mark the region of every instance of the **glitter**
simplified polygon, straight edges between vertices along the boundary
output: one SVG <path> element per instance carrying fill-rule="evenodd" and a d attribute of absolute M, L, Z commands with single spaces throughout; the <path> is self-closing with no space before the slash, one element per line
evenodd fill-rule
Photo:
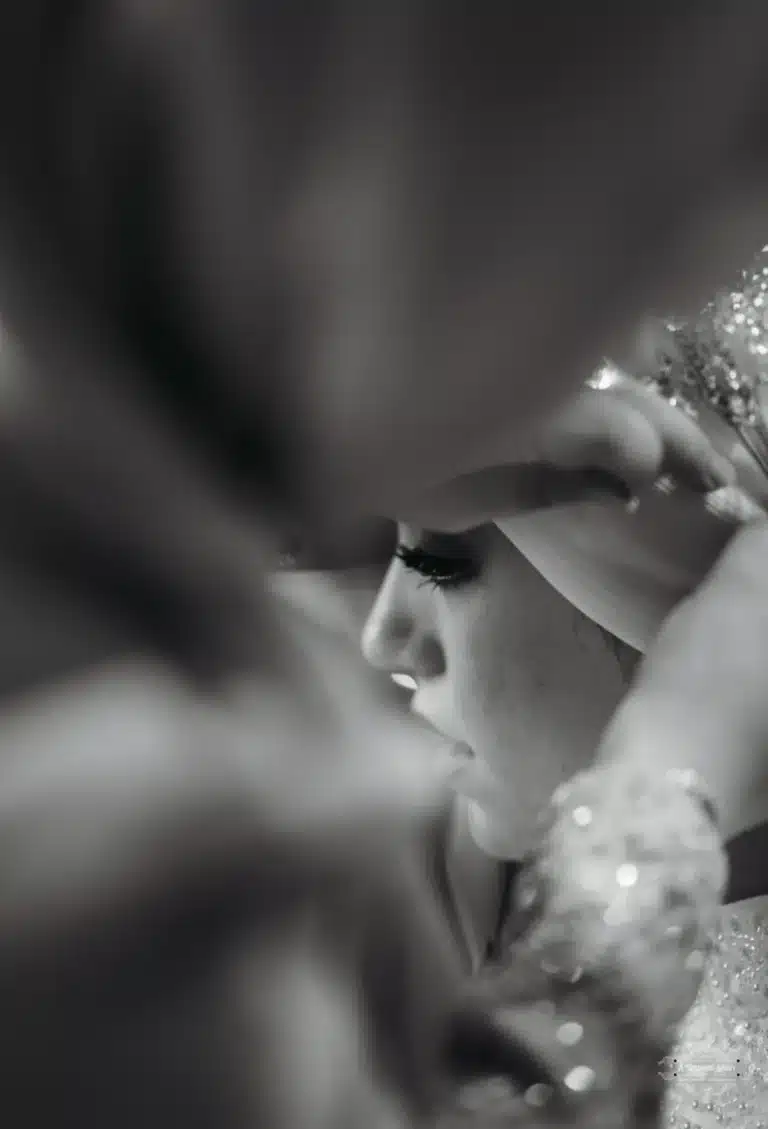
<path fill-rule="evenodd" d="M 663 494 L 670 495 L 676 491 L 678 487 L 676 480 L 670 475 L 663 475 L 656 480 L 654 484 L 654 489 Z"/>
<path fill-rule="evenodd" d="M 589 826 L 593 819 L 593 814 L 591 809 L 585 805 L 580 805 L 575 808 L 572 814 L 573 820 L 578 826 L 585 827 Z"/>
<path fill-rule="evenodd" d="M 544 1107 L 550 1100 L 553 1095 L 553 1088 L 543 1083 L 537 1083 L 528 1088 L 525 1092 L 524 1097 L 526 1103 L 533 1107 L 540 1108 Z"/>
<path fill-rule="evenodd" d="M 768 253 L 764 249 L 732 290 L 720 293 L 699 315 L 684 320 L 672 319 L 650 323 L 646 350 L 634 371 L 641 383 L 653 388 L 668 401 L 695 418 L 704 410 L 714 412 L 736 429 L 763 429 L 759 388 L 768 382 L 768 312 L 764 298 L 768 288 Z M 759 455 L 754 451 L 754 436 L 740 436 L 768 474 L 768 451 Z"/>
<path fill-rule="evenodd" d="M 563 1080 L 566 1087 L 574 1092 L 583 1093 L 588 1092 L 594 1085 L 596 1078 L 595 1072 L 589 1067 L 585 1065 L 581 1065 L 573 1068 L 566 1074 Z"/>
<path fill-rule="evenodd" d="M 557 1039 L 563 1046 L 574 1046 L 582 1039 L 584 1032 L 582 1025 L 576 1022 L 566 1022 L 559 1027 L 556 1034 Z"/>
<path fill-rule="evenodd" d="M 587 383 L 592 388 L 596 390 L 605 390 L 612 387 L 617 382 L 617 371 L 614 366 L 608 364 L 604 364 L 590 377 Z"/>
<path fill-rule="evenodd" d="M 616 875 L 616 880 L 619 886 L 626 888 L 636 885 L 638 881 L 639 875 L 638 867 L 632 863 L 624 863 L 617 868 Z"/>
<path fill-rule="evenodd" d="M 666 1100 L 667 1126 L 682 1126 L 687 1119 L 693 1129 L 708 1129 L 713 1123 L 732 1129 L 761 1129 L 768 1104 L 768 1078 L 765 1066 L 768 1055 L 768 1003 L 763 991 L 768 985 L 768 929 L 760 917 L 762 903 L 751 903 L 723 911 L 717 932 L 718 946 L 712 952 L 696 1003 L 683 1023 L 675 1053 L 677 1065 Z"/>

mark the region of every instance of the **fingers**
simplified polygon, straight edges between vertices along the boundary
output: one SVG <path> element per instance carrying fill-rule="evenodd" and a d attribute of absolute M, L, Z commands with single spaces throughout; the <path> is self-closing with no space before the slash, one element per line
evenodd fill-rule
<path fill-rule="evenodd" d="M 544 456 L 559 466 L 597 466 L 615 475 L 637 493 L 651 485 L 662 474 L 671 474 L 683 484 L 697 491 L 709 491 L 734 482 L 735 473 L 729 462 L 718 453 L 697 423 L 652 390 L 621 374 L 616 374 L 611 387 L 598 390 L 586 387 L 573 402 L 553 420 L 543 437 Z"/>
<path fill-rule="evenodd" d="M 628 408 L 641 413 L 661 438 L 663 445 L 661 473 L 672 475 L 684 485 L 698 491 L 710 491 L 733 483 L 737 477 L 732 464 L 716 450 L 698 423 L 671 404 L 653 390 L 627 378 L 610 393 L 621 404 L 626 404 Z"/>
<path fill-rule="evenodd" d="M 650 389 L 617 372 L 609 389 L 585 388 L 526 445 L 527 461 L 504 466 L 497 451 L 498 465 L 472 472 L 406 501 L 397 512 L 401 520 L 440 531 L 456 531 L 517 514 L 584 501 L 616 498 L 625 501 L 651 487 L 662 475 L 672 475 L 678 483 L 698 492 L 707 493 L 732 484 L 737 476 L 732 464 L 717 452 L 699 425 Z"/>
<path fill-rule="evenodd" d="M 557 466 L 568 468 L 597 467 L 614 475 L 635 493 L 659 477 L 664 459 L 664 440 L 657 427 L 628 397 L 623 399 L 611 392 L 586 389 L 545 429 L 541 445 L 544 458 Z"/>

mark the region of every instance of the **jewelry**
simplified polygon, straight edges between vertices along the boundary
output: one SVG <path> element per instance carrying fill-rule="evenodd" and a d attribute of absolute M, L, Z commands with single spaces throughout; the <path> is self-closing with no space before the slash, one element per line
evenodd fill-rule
<path fill-rule="evenodd" d="M 764 473 L 768 476 L 768 430 L 759 399 L 760 388 L 768 382 L 768 374 L 757 365 L 740 364 L 737 358 L 737 349 L 721 329 L 719 316 L 713 309 L 709 323 L 703 314 L 698 322 L 690 324 L 667 322 L 665 339 L 659 343 L 656 353 L 657 366 L 653 371 L 637 374 L 642 382 L 656 389 L 668 402 L 684 411 L 693 418 L 699 418 L 703 410 L 709 410 L 721 418 L 737 435 Z M 756 322 L 751 322 L 749 328 L 757 328 Z"/>
<path fill-rule="evenodd" d="M 697 994 L 726 878 L 726 862 L 715 821 L 715 809 L 699 776 L 683 769 L 652 776 L 640 767 L 618 763 L 592 768 L 556 791 L 545 821 L 543 846 L 524 867 L 515 895 L 520 912 L 527 915 L 528 926 L 521 939 L 508 946 L 506 965 L 491 983 L 496 997 L 495 1021 L 544 1064 L 540 1081 L 528 1087 L 521 1099 L 533 1108 L 555 1102 L 574 1111 L 579 1125 L 649 1127 L 657 1124 L 665 1089 L 660 1064 L 670 1053 L 681 1021 Z"/>
<path fill-rule="evenodd" d="M 749 269 L 743 273 L 738 287 L 722 293 L 695 318 L 659 321 L 654 328 L 643 363 L 633 377 L 659 393 L 671 404 L 695 420 L 708 412 L 714 413 L 734 432 L 760 468 L 768 477 L 768 422 L 761 397 L 764 387 L 768 386 L 768 249 L 766 245 Z M 588 379 L 587 384 L 594 389 L 608 389 L 626 378 L 613 366 L 606 362 Z"/>

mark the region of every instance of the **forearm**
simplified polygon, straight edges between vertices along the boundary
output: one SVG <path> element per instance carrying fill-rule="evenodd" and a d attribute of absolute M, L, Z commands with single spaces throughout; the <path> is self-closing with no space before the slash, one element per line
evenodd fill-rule
<path fill-rule="evenodd" d="M 673 684 L 667 692 L 649 689 L 641 671 L 637 684 L 625 700 L 608 728 L 598 754 L 598 762 L 646 765 L 661 774 L 669 768 L 692 769 L 703 779 L 717 807 L 719 825 L 725 841 L 768 819 L 768 746 L 758 744 L 745 716 L 743 729 L 733 725 L 735 715 L 719 716 L 704 703 L 682 698 Z M 765 695 L 768 701 L 768 678 Z"/>

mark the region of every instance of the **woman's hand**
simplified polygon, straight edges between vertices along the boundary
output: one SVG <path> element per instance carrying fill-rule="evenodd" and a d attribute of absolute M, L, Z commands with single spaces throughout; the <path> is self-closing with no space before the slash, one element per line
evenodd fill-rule
<path fill-rule="evenodd" d="M 533 511 L 587 500 L 618 498 L 626 501 L 650 488 L 661 475 L 670 475 L 683 486 L 702 493 L 733 482 L 736 475 L 727 459 L 720 455 L 699 426 L 653 391 L 618 373 L 612 375 L 612 384 L 604 389 L 586 387 L 538 431 L 525 448 L 516 450 L 514 462 L 505 462 L 503 447 L 486 452 L 487 465 L 435 489 L 404 501 L 398 518 L 434 530 L 455 531 Z"/>
<path fill-rule="evenodd" d="M 717 431 L 712 437 L 657 393 L 622 376 L 609 389 L 586 389 L 529 444 L 530 463 L 498 467 L 467 476 L 421 497 L 408 510 L 410 519 L 428 528 L 459 529 L 493 520 L 545 579 L 584 614 L 635 649 L 644 652 L 673 608 L 700 583 L 729 541 L 735 529 L 761 512 L 748 496 L 730 484 L 737 481 L 754 493 L 756 473 L 745 475 L 746 448 L 739 463 L 723 456 Z M 639 505 L 625 504 L 632 494 Z"/>
<path fill-rule="evenodd" d="M 727 838 L 766 819 L 768 809 L 768 522 L 761 521 L 745 528 L 734 537 L 704 583 L 669 616 L 643 662 L 633 688 L 615 716 L 603 743 L 601 755 L 606 758 L 637 758 L 658 766 L 659 772 L 669 767 L 692 768 L 699 772 L 712 791 Z"/>

